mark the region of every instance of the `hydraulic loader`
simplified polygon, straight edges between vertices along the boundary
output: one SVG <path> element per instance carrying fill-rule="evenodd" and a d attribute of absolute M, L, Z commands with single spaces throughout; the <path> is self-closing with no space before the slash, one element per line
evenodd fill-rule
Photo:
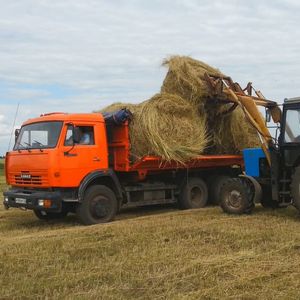
<path fill-rule="evenodd" d="M 238 214 L 251 212 L 254 207 L 254 202 L 259 202 L 265 207 L 270 207 L 275 208 L 293 205 L 300 211 L 300 98 L 285 99 L 281 110 L 276 102 L 265 99 L 261 92 L 255 90 L 250 82 L 245 89 L 242 89 L 238 83 L 234 83 L 230 77 L 212 76 L 205 74 L 204 78 L 209 86 L 212 99 L 216 100 L 220 103 L 233 103 L 228 111 L 229 113 L 239 106 L 243 110 L 245 117 L 256 130 L 261 140 L 261 148 L 245 149 L 243 152 L 245 167 L 245 173 L 235 178 L 229 178 L 223 182 L 220 192 L 220 205 L 225 212 Z M 266 124 L 272 119 L 276 126 L 276 135 L 274 139 L 271 135 L 269 129 Z M 257 106 L 263 106 L 266 110 L 266 119 L 264 120 Z"/>

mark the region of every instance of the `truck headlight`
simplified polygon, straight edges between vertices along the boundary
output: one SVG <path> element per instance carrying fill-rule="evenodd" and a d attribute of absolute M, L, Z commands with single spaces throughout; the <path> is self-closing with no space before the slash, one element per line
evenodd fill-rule
<path fill-rule="evenodd" d="M 4 199 L 4 203 L 5 201 L 7 204 L 8 200 L 8 197 L 5 197 Z"/>
<path fill-rule="evenodd" d="M 38 205 L 45 208 L 51 208 L 52 205 L 52 201 L 48 199 L 39 199 L 38 201 Z"/>

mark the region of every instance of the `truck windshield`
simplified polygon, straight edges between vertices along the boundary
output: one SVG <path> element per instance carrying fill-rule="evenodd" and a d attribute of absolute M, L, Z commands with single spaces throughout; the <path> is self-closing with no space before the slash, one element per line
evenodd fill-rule
<path fill-rule="evenodd" d="M 20 133 L 14 146 L 14 150 L 33 149 L 53 148 L 56 146 L 61 130 L 63 122 L 59 122 L 55 121 L 56 122 L 42 122 L 26 125 L 21 128 Z"/>

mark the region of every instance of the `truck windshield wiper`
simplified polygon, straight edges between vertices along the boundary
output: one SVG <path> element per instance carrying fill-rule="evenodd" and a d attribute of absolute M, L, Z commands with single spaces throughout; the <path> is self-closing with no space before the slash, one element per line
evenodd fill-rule
<path fill-rule="evenodd" d="M 27 145 L 28 146 L 24 148 L 27 150 L 29 151 L 27 152 L 31 152 L 30 149 L 31 149 L 31 145 L 29 143 L 25 142 L 23 143 Z"/>
<path fill-rule="evenodd" d="M 34 143 L 38 144 L 39 148 L 40 151 L 43 152 L 42 147 L 46 146 L 40 142 L 36 140 L 33 140 Z"/>
<path fill-rule="evenodd" d="M 40 142 L 36 140 L 33 140 L 33 142 L 38 144 L 40 146 L 46 146 Z"/>
<path fill-rule="evenodd" d="M 27 146 L 25 146 L 20 142 L 18 142 L 17 145 L 18 146 L 17 150 L 19 151 L 24 150 L 28 150 L 30 153 L 30 148 L 28 147 L 31 145 L 25 142 L 23 143 L 29 146 L 25 147 Z M 22 148 L 19 148 L 20 145 Z"/>

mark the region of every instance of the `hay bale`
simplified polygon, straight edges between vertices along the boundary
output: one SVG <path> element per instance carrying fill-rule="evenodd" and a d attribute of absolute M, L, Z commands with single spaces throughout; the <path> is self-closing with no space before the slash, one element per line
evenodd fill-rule
<path fill-rule="evenodd" d="M 164 160 L 169 161 L 173 160 L 182 163 L 203 153 L 207 143 L 206 128 L 206 121 L 205 116 L 200 117 L 199 115 L 192 105 L 180 97 L 179 96 L 165 93 L 161 93 L 156 95 L 142 105 L 140 122 L 145 133 L 146 138 L 145 142 L 149 142 L 154 155 L 158 155 L 162 156 Z"/>
<path fill-rule="evenodd" d="M 140 122 L 141 110 L 143 103 L 138 104 L 126 103 L 116 102 L 98 111 L 104 113 L 109 113 L 120 110 L 125 108 L 131 111 L 132 115 L 133 113 L 132 119 L 129 125 L 129 135 L 131 147 L 131 159 L 134 160 L 138 159 L 144 156 L 152 154 L 152 150 L 149 143 L 145 143 L 146 138 L 144 132 L 140 126 Z"/>
<path fill-rule="evenodd" d="M 223 75 L 220 71 L 208 65 L 203 62 L 196 60 L 186 56 L 173 56 L 163 61 L 163 66 L 168 66 L 168 71 L 164 80 L 161 88 L 161 92 L 175 94 L 181 96 L 182 98 L 192 102 L 193 103 L 198 105 L 203 103 L 207 99 L 209 95 L 209 91 L 205 81 L 203 80 L 203 76 L 206 72 L 210 75 Z"/>
<path fill-rule="evenodd" d="M 105 113 L 109 113 L 120 110 L 125 108 L 130 110 L 134 111 L 137 104 L 128 103 L 116 102 L 115 102 L 104 108 L 98 111 L 98 112 Z"/>
<path fill-rule="evenodd" d="M 233 139 L 236 149 L 238 149 L 240 153 L 244 148 L 260 147 L 261 143 L 256 130 L 249 122 L 246 118 L 244 114 L 244 113 L 240 107 L 237 107 L 231 116 L 231 130 L 233 137 Z"/>
<path fill-rule="evenodd" d="M 133 114 L 133 119 L 129 126 L 130 130 L 131 153 L 135 158 L 140 158 L 146 155 L 152 155 L 161 156 L 164 161 L 175 161 L 183 164 L 188 160 L 202 154 L 207 144 L 206 127 L 206 120 L 204 116 L 200 117 L 193 105 L 176 95 L 161 93 L 138 105 L 133 105 L 130 109 Z M 124 108 L 124 105 L 114 104 L 113 108 Z M 108 112 L 107 107 L 101 111 Z"/>
<path fill-rule="evenodd" d="M 241 108 L 236 108 L 232 113 L 223 115 L 222 112 L 227 110 L 232 104 L 219 104 L 209 97 L 209 91 L 206 82 L 202 79 L 205 72 L 211 75 L 218 75 L 225 76 L 220 71 L 200 61 L 184 56 L 173 56 L 162 63 L 169 68 L 160 91 L 178 95 L 195 106 L 195 109 L 202 118 L 204 115 L 207 123 L 207 132 L 210 142 L 207 146 L 205 153 L 214 154 L 233 154 L 240 153 L 242 149 L 249 147 L 256 147 L 260 145 L 259 139 L 255 130 L 247 121 Z"/>
<path fill-rule="evenodd" d="M 233 112 L 227 115 L 220 116 L 211 129 L 210 134 L 211 132 L 212 148 L 207 152 L 218 154 L 240 154 L 242 150 L 246 148 L 259 147 L 260 145 L 260 141 L 258 135 L 256 131 L 250 124 L 245 117 L 244 113 L 240 107 L 237 107 Z"/>
<path fill-rule="evenodd" d="M 184 56 L 173 56 L 162 63 L 170 68 L 162 85 L 161 92 L 150 99 L 139 104 L 115 103 L 105 108 L 100 112 L 110 112 L 125 108 L 129 109 L 133 114 L 133 119 L 129 126 L 130 130 L 131 152 L 134 158 L 140 158 L 146 155 L 155 155 L 160 156 L 167 161 L 173 160 L 182 163 L 200 154 L 206 153 L 211 154 L 238 154 L 245 148 L 259 146 L 260 142 L 256 131 L 247 121 L 241 108 L 237 108 L 229 114 L 222 114 L 223 111 L 227 111 L 231 104 L 220 104 L 210 97 L 207 85 L 203 78 L 205 72 L 211 75 L 224 75 L 218 70 L 200 61 Z"/>

